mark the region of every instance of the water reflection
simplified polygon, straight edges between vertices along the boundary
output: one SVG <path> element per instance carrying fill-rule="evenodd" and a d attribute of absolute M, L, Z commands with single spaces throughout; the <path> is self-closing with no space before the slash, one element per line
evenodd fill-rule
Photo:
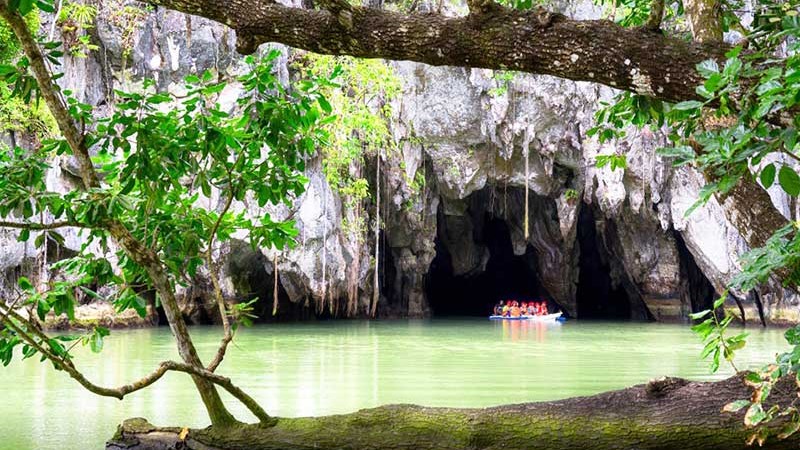
<path fill-rule="evenodd" d="M 526 320 L 499 320 L 495 322 L 501 323 L 503 331 L 503 340 L 517 341 L 521 340 L 538 342 L 543 344 L 548 330 L 560 327 L 562 323 L 557 321 L 553 322 L 545 322 Z"/>

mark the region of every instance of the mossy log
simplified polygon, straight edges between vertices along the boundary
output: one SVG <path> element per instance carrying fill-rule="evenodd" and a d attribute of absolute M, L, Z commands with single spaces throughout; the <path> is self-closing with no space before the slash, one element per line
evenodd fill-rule
<path fill-rule="evenodd" d="M 107 449 L 153 450 L 172 449 L 239 450 L 351 449 L 355 450 L 402 449 L 413 450 L 436 449 L 510 449 L 567 450 L 595 448 L 601 449 L 732 450 L 749 448 L 744 442 L 752 432 L 743 426 L 743 413 L 721 413 L 723 405 L 733 400 L 749 398 L 750 391 L 739 376 L 718 382 L 695 382 L 674 378 L 667 378 L 617 391 L 550 402 L 532 403 L 477 409 L 430 408 L 411 405 L 389 405 L 348 414 L 313 418 L 279 418 L 273 426 L 241 425 L 223 429 L 211 427 L 201 430 L 189 430 L 181 440 L 181 428 L 157 428 L 143 419 L 131 419 L 121 425 L 116 435 L 107 445 Z M 771 396 L 777 401 L 788 402 L 797 397 L 793 380 L 784 380 L 777 385 Z M 800 440 L 793 438 L 782 441 L 772 438 L 764 446 L 770 449 L 797 448 Z"/>

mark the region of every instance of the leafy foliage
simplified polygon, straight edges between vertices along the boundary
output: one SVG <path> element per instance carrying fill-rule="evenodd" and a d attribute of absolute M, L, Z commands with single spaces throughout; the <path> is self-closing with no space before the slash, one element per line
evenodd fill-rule
<path fill-rule="evenodd" d="M 726 336 L 726 332 L 733 319 L 731 315 L 725 314 L 720 321 L 717 311 L 722 308 L 728 295 L 727 291 L 713 303 L 713 308 L 689 315 L 692 320 L 703 320 L 693 326 L 692 330 L 700 336 L 704 343 L 704 347 L 700 358 L 710 358 L 710 369 L 712 373 L 718 372 L 722 358 L 726 361 L 736 370 L 734 363 L 735 352 L 745 346 L 747 333 L 741 333 L 731 337 Z"/>
<path fill-rule="evenodd" d="M 724 31 L 735 30 L 743 36 L 742 44 L 727 53 L 725 62 L 705 61 L 696 67 L 706 81 L 695 89 L 701 100 L 691 100 L 669 105 L 632 94 L 619 94 L 615 103 L 607 105 L 597 113 L 598 125 L 590 132 L 601 141 L 622 137 L 628 127 L 668 127 L 671 146 L 659 150 L 660 156 L 672 159 L 676 165 L 690 164 L 704 172 L 708 182 L 700 191 L 698 201 L 687 210 L 687 216 L 715 195 L 723 197 L 740 183 L 760 183 L 765 190 L 777 185 L 789 198 L 800 195 L 798 128 L 800 121 L 800 24 L 797 1 L 777 2 L 770 0 L 759 0 L 751 4 L 755 13 L 754 26 L 747 28 L 737 13 L 748 5 L 737 0 L 723 1 L 722 26 Z M 773 434 L 782 439 L 792 435 L 800 428 L 800 416 L 793 405 L 764 405 L 774 384 L 784 375 L 798 374 L 800 359 L 800 327 L 786 332 L 786 338 L 793 350 L 778 356 L 776 362 L 755 373 L 746 374 L 746 381 L 753 389 L 753 396 L 725 405 L 724 412 L 744 411 L 744 424 L 753 430 L 748 442 L 762 444 Z M 730 288 L 745 293 L 756 288 L 777 271 L 782 271 L 784 283 L 797 285 L 800 280 L 800 240 L 797 223 L 793 222 L 777 231 L 763 247 L 751 250 L 742 257 L 743 269 L 730 283 Z M 724 313 L 720 319 L 717 311 L 722 310 L 727 293 L 714 303 L 714 309 L 693 314 L 691 318 L 702 321 L 693 327 L 705 343 L 701 356 L 710 358 L 712 371 L 718 370 L 722 359 L 732 364 L 735 351 L 744 345 L 746 334 L 725 335 L 733 317 Z M 627 17 L 632 24 L 642 19 L 644 7 L 635 3 Z M 778 416 L 788 419 L 780 432 L 772 433 L 768 424 Z"/>
<path fill-rule="evenodd" d="M 62 7 L 56 19 L 56 21 L 60 28 L 64 39 L 64 45 L 72 56 L 79 57 L 86 57 L 90 52 L 98 49 L 99 47 L 91 41 L 91 36 L 86 32 L 94 27 L 94 21 L 98 12 L 96 7 L 88 3 L 74 2 L 66 2 Z"/>
<path fill-rule="evenodd" d="M 286 202 L 303 192 L 306 180 L 302 174 L 308 157 L 327 139 L 331 108 L 321 91 L 333 85 L 330 76 L 315 76 L 300 80 L 288 90 L 275 78 L 272 63 L 278 55 L 276 51 L 261 59 L 247 58 L 253 69 L 239 79 L 245 90 L 234 113 L 224 111 L 214 99 L 226 87 L 209 73 L 187 77 L 182 95 L 154 91 L 152 81 L 144 82 L 144 92 L 116 92 L 119 102 L 111 116 L 97 119 L 91 106 L 76 101 L 68 90 L 63 92 L 72 118 L 87 127 L 86 141 L 97 151 L 92 158 L 103 180 L 102 187 L 86 190 L 78 189 L 62 194 L 49 191 L 44 178 L 54 158 L 73 152 L 62 138 L 49 139 L 35 152 L 16 148 L 0 155 L 0 217 L 26 224 L 62 222 L 84 228 L 84 243 L 78 255 L 56 263 L 52 269 L 61 276 L 50 280 L 47 290 L 37 290 L 27 281 L 18 305 L 32 307 L 41 319 L 51 313 L 72 318 L 78 294 L 92 298 L 101 298 L 92 286 L 115 285 L 119 287 L 111 301 L 119 312 L 132 308 L 144 316 L 147 304 L 141 294 L 151 289 L 148 275 L 123 251 L 110 246 L 107 223 L 122 222 L 133 237 L 155 251 L 175 284 L 189 282 L 203 265 L 211 242 L 224 242 L 235 236 L 248 238 L 254 247 L 283 247 L 292 244 L 297 232 L 292 221 L 274 221 L 268 213 L 254 218 L 217 207 L 213 199 L 256 203 L 262 207 Z M 48 241 L 64 244 L 58 230 L 34 231 L 23 226 L 18 240 L 34 239 L 37 248 Z M 96 328 L 79 340 L 94 351 L 101 351 L 108 330 Z M 230 315 L 247 323 L 251 311 L 246 304 L 232 308 Z M 20 341 L 14 331 L 6 329 L 4 352 Z M 28 75 L 20 69 L 4 76 L 7 83 Z M 104 252 L 116 251 L 116 265 L 109 263 Z M 54 343 L 45 343 L 52 352 L 62 352 Z"/>
<path fill-rule="evenodd" d="M 310 76 L 333 72 L 338 84 L 325 86 L 324 95 L 330 100 L 326 110 L 336 115 L 337 119 L 325 125 L 330 137 L 322 152 L 324 173 L 329 184 L 341 194 L 348 208 L 356 211 L 355 219 L 343 224 L 346 231 L 353 236 L 361 236 L 366 230 L 366 225 L 359 211 L 362 203 L 370 194 L 370 184 L 363 170 L 366 157 L 376 157 L 382 152 L 391 151 L 394 146 L 387 120 L 392 114 L 390 101 L 400 93 L 401 86 L 391 67 L 383 61 L 309 54 L 305 54 L 300 67 L 308 71 Z"/>
<path fill-rule="evenodd" d="M 596 167 L 601 168 L 609 166 L 612 171 L 619 169 L 623 169 L 624 170 L 627 166 L 627 160 L 625 156 L 626 155 L 611 154 L 607 155 L 598 155 L 596 158 Z"/>
<path fill-rule="evenodd" d="M 641 26 L 645 24 L 649 16 L 652 3 L 650 0 L 595 0 L 594 3 L 604 8 L 610 20 L 613 20 L 623 26 Z M 676 20 L 681 20 L 684 13 L 682 2 L 665 4 L 665 21 Z"/>

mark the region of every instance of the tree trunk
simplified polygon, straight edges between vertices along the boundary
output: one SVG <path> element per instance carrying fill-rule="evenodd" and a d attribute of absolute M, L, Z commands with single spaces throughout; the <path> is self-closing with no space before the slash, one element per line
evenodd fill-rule
<path fill-rule="evenodd" d="M 701 42 L 719 42 L 723 40 L 723 33 L 721 21 L 721 5 L 719 0 L 683 0 L 683 4 L 694 39 Z"/>
<path fill-rule="evenodd" d="M 359 411 L 351 414 L 313 418 L 279 419 L 274 427 L 243 426 L 221 432 L 214 429 L 191 430 L 183 443 L 186 447 L 178 447 L 180 428 L 157 428 L 140 419 L 125 421 L 106 449 L 148 450 L 170 448 L 238 450 L 351 449 L 357 450 L 400 449 L 416 450 L 435 449 L 523 449 L 556 450 L 590 449 L 729 450 L 746 449 L 745 440 L 752 432 L 743 426 L 743 410 L 734 414 L 721 412 L 722 406 L 733 400 L 749 398 L 750 390 L 743 384 L 741 375 L 719 382 L 691 382 L 681 379 L 667 378 L 622 390 L 558 401 L 503 406 L 483 409 L 428 408 L 410 405 L 393 405 Z M 793 380 L 786 379 L 778 383 L 772 394 L 775 400 L 789 402 L 797 398 Z M 764 446 L 769 449 L 797 448 L 799 441 L 797 437 L 782 441 L 771 438 Z"/>

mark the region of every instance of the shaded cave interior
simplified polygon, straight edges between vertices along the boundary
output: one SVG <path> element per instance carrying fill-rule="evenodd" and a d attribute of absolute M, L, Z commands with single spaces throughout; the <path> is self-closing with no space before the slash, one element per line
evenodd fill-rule
<path fill-rule="evenodd" d="M 508 190 L 509 200 L 499 207 L 488 200 L 486 189 L 473 194 L 466 202 L 467 207 L 448 217 L 446 200 L 442 200 L 437 221 L 436 255 L 426 276 L 426 296 L 433 316 L 467 316 L 486 317 L 500 300 L 538 301 L 547 300 L 549 309 L 567 311 L 548 290 L 542 280 L 543 270 L 559 270 L 546 268 L 537 248 L 529 243 L 515 253 L 512 241 L 512 227 L 522 228 L 524 189 Z M 603 217 L 595 205 L 583 203 L 579 208 L 574 246 L 571 254 L 563 256 L 576 271 L 565 275 L 551 274 L 550 283 L 556 277 L 574 285 L 571 299 L 578 318 L 605 320 L 655 320 L 619 257 L 621 241 L 615 223 Z M 681 268 L 681 302 L 684 308 L 693 312 L 709 308 L 715 297 L 714 288 L 698 266 L 678 232 L 674 232 Z M 530 222 L 540 225 L 531 227 L 531 242 L 555 239 L 552 230 L 548 236 L 536 236 L 535 232 L 547 233 L 547 227 L 541 223 L 558 223 L 553 199 L 531 195 Z"/>
<path fill-rule="evenodd" d="M 523 255 L 514 255 L 510 233 L 506 222 L 485 212 L 485 216 L 481 226 L 476 228 L 472 236 L 475 243 L 486 250 L 488 257 L 482 264 L 482 270 L 456 276 L 453 263 L 453 256 L 439 237 L 436 241 L 436 256 L 431 264 L 426 280 L 426 291 L 428 302 L 434 316 L 486 316 L 499 301 L 513 299 L 520 301 L 541 301 L 550 297 L 537 275 L 537 258 L 535 249 L 529 246 Z"/>
<path fill-rule="evenodd" d="M 542 270 L 558 270 L 541 267 L 539 252 L 530 242 L 556 239 L 552 236 L 535 236 L 546 231 L 547 223 L 558 225 L 553 199 L 531 195 L 530 206 L 531 239 L 521 251 L 515 253 L 510 228 L 516 226 L 521 230 L 524 214 L 524 189 L 503 188 L 502 201 L 494 203 L 486 195 L 499 195 L 487 189 L 474 194 L 467 201 L 467 211 L 459 211 L 455 218 L 445 213 L 446 207 L 440 207 L 436 243 L 436 254 L 426 278 L 426 294 L 433 316 L 487 316 L 500 300 L 547 301 L 549 311 L 565 310 L 547 289 L 541 279 Z M 563 255 L 578 265 L 577 280 L 564 280 L 576 284 L 573 294 L 578 318 L 586 319 L 650 319 L 644 306 L 624 280 L 615 283 L 611 276 L 614 257 L 607 251 L 598 232 L 592 205 L 583 204 L 579 209 L 576 243 L 577 251 L 572 255 Z M 471 270 L 465 270 L 464 258 L 473 260 Z M 465 252 L 463 247 L 477 249 Z"/>

